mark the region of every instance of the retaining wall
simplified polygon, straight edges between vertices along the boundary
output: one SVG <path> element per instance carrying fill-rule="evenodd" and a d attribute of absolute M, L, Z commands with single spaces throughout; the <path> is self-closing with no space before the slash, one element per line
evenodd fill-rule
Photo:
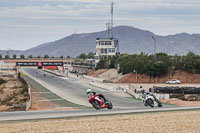
<path fill-rule="evenodd" d="M 90 82 L 90 85 L 104 89 L 112 91 L 116 91 L 116 88 L 113 86 L 111 86 L 104 84 L 96 82 Z"/>
<path fill-rule="evenodd" d="M 90 79 L 96 81 L 103 82 L 104 79 L 92 77 L 90 76 L 84 75 L 82 76 L 88 79 Z"/>
<path fill-rule="evenodd" d="M 28 90 L 29 100 L 22 105 L 25 110 L 29 110 L 29 109 L 31 105 L 31 88 L 29 83 L 27 82 L 29 81 L 27 81 L 22 77 L 20 75 L 19 79 L 25 86 L 27 83 L 28 87 Z"/>

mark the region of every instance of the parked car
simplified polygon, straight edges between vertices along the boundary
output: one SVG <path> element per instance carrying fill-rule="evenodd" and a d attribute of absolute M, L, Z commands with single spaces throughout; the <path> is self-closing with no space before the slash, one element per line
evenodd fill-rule
<path fill-rule="evenodd" d="M 179 80 L 173 79 L 166 82 L 168 84 L 180 84 L 182 82 Z"/>

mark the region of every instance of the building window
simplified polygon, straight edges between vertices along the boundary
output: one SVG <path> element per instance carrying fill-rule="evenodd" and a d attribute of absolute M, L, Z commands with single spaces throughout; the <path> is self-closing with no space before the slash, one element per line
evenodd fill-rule
<path fill-rule="evenodd" d="M 101 49 L 101 53 L 104 53 L 104 49 Z"/>
<path fill-rule="evenodd" d="M 105 41 L 105 45 L 111 45 L 111 41 Z"/>
<path fill-rule="evenodd" d="M 115 49 L 112 49 L 112 53 L 115 53 Z"/>
<path fill-rule="evenodd" d="M 112 51 L 112 49 L 108 49 L 108 53 L 111 53 Z"/>
<path fill-rule="evenodd" d="M 100 45 L 105 45 L 105 42 L 104 41 L 100 41 Z"/>
<path fill-rule="evenodd" d="M 105 50 L 105 53 L 107 53 L 107 49 L 103 49 Z"/>

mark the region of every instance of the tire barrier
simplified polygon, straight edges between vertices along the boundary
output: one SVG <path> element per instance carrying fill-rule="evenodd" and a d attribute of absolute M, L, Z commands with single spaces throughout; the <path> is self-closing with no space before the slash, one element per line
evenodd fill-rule
<path fill-rule="evenodd" d="M 155 87 L 153 91 L 156 93 L 161 93 L 176 94 L 200 94 L 200 88 L 198 87 L 199 88 L 195 87 Z"/>

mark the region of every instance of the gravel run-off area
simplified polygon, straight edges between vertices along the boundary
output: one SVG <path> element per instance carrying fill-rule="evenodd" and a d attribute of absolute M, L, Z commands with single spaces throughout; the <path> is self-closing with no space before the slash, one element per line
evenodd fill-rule
<path fill-rule="evenodd" d="M 104 132 L 113 133 L 167 133 L 196 133 L 200 132 L 200 110 L 195 110 L 191 111 L 184 111 L 170 112 L 150 113 L 128 114 L 124 115 L 102 116 L 77 118 L 63 119 L 38 120 L 25 121 L 3 122 L 0 123 L 0 132 L 5 133 L 12 133 L 16 132 L 23 133 L 30 133 L 34 132 L 42 133 L 40 132 L 51 133 L 69 132 L 76 133 L 100 133 Z"/>

